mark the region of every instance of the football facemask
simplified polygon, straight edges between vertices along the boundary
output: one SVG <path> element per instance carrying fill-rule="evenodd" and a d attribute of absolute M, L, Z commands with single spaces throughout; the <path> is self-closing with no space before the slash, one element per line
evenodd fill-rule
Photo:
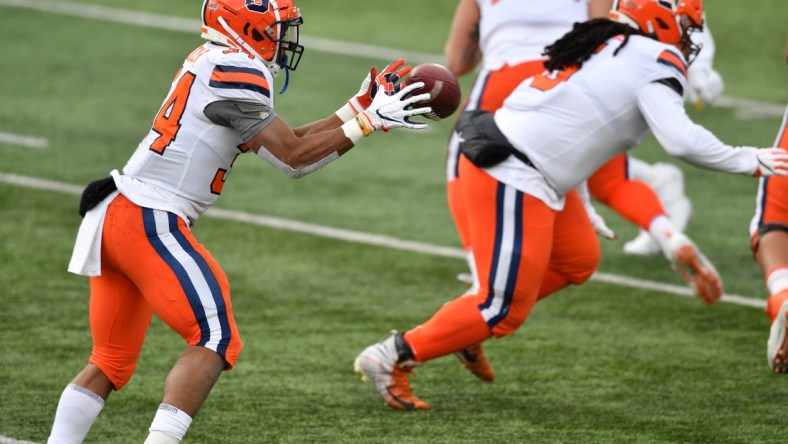
<path fill-rule="evenodd" d="M 691 34 L 695 31 L 702 29 L 703 23 L 703 7 L 702 0 L 615 0 L 609 15 L 610 19 L 630 26 L 664 43 L 676 46 L 683 52 L 689 63 L 695 58 L 701 47 L 691 41 Z"/>

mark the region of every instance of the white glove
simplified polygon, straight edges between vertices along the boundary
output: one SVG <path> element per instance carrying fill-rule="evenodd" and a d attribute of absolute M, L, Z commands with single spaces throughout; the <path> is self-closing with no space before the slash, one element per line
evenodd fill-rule
<path fill-rule="evenodd" d="M 710 64 L 700 63 L 696 62 L 689 66 L 688 75 L 688 89 L 686 98 L 687 102 L 694 104 L 700 109 L 705 105 L 710 105 L 716 102 L 721 95 L 724 89 L 724 83 L 719 73 L 713 69 Z"/>
<path fill-rule="evenodd" d="M 714 41 L 704 12 L 704 26 L 702 31 L 692 33 L 691 36 L 693 43 L 700 45 L 702 49 L 695 60 L 688 68 L 688 81 L 687 102 L 692 103 L 700 110 L 706 105 L 710 105 L 716 102 L 721 95 L 724 89 L 724 83 L 719 73 L 713 69 L 713 62 L 716 50 Z"/>
<path fill-rule="evenodd" d="M 378 76 L 377 67 L 373 66 L 362 82 L 359 91 L 354 97 L 350 98 L 344 106 L 334 113 L 344 122 L 351 120 L 359 113 L 366 110 L 370 105 L 380 85 L 384 85 L 384 89 L 386 90 L 396 84 L 397 80 L 404 78 L 412 69 L 410 65 L 403 67 L 397 71 L 404 63 L 403 59 L 398 59 L 384 68 Z"/>
<path fill-rule="evenodd" d="M 757 153 L 758 166 L 754 174 L 755 177 L 768 176 L 788 176 L 788 152 L 781 148 L 764 148 L 758 150 Z"/>
<path fill-rule="evenodd" d="M 606 224 L 605 220 L 599 215 L 591 205 L 586 206 L 586 210 L 596 233 L 601 236 L 609 240 L 617 240 L 617 235 Z"/>
<path fill-rule="evenodd" d="M 587 182 L 583 182 L 576 188 L 579 194 L 583 203 L 588 216 L 596 233 L 605 238 L 611 240 L 617 240 L 617 235 L 607 226 L 605 221 L 596 211 L 590 200 L 590 194 L 587 187 Z"/>
<path fill-rule="evenodd" d="M 413 96 L 407 96 L 413 91 L 424 86 L 424 82 L 415 82 L 399 90 L 392 95 L 384 94 L 376 94 L 368 109 L 358 114 L 356 119 L 365 137 L 378 129 L 385 131 L 395 128 L 424 129 L 428 127 L 426 123 L 411 121 L 410 117 L 427 114 L 433 110 L 429 107 L 407 109 L 413 104 L 430 99 L 430 94 L 426 93 Z"/>

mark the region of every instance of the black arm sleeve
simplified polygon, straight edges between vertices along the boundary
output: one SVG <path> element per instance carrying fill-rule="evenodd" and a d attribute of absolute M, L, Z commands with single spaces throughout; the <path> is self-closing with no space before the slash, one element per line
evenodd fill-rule
<path fill-rule="evenodd" d="M 673 78 L 665 78 L 656 81 L 656 82 L 667 86 L 683 97 L 683 87 L 677 79 Z"/>

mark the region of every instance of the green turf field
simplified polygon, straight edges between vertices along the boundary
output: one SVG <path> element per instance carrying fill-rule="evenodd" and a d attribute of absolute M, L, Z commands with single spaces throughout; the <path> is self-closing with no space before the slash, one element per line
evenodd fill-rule
<path fill-rule="evenodd" d="M 593 281 L 540 302 L 518 334 L 488 344 L 486 352 L 498 371 L 494 384 L 478 383 L 451 357 L 420 367 L 413 389 L 434 407 L 430 412 L 395 412 L 386 408 L 370 386 L 359 382 L 350 365 L 358 352 L 393 329 L 410 329 L 465 289 L 454 277 L 465 268 L 463 260 L 360 244 L 204 216 L 193 231 L 225 268 L 233 289 L 233 302 L 245 349 L 236 369 L 223 375 L 186 436 L 186 443 L 785 443 L 788 378 L 770 374 L 764 358 L 769 322 L 760 309 L 723 302 L 711 308 L 692 298 Z M 202 42 L 197 34 L 70 16 L 54 8 L 74 2 L 35 1 L 22 8 L 0 0 L 0 38 L 4 43 L 0 74 L 0 132 L 47 139 L 48 147 L 38 150 L 0 141 L 0 173 L 82 185 L 124 164 L 147 129 L 185 55 Z M 78 195 L 0 181 L 0 286 L 5 307 L 0 312 L 0 442 L 45 442 L 61 391 L 91 353 L 87 316 L 88 281 L 65 271 L 80 220 L 76 210 Z M 455 248 L 459 246 L 445 203 L 444 168 L 445 144 L 451 121 L 443 121 L 424 133 L 377 134 L 325 169 L 295 182 L 252 156 L 240 157 L 216 207 Z M 727 98 L 760 100 L 778 108 L 788 102 L 788 67 L 784 59 L 788 10 L 784 0 L 708 1 L 708 17 L 717 45 L 716 67 L 725 80 Z M 455 0 L 385 2 L 301 0 L 305 36 L 440 55 L 453 12 Z M 761 300 L 767 297 L 762 278 L 749 250 L 747 232 L 757 182 L 749 178 L 720 175 L 680 163 L 695 210 L 688 232 L 717 265 L 729 293 Z M 181 339 L 155 318 L 134 378 L 123 391 L 113 394 L 85 442 L 93 443 L 139 443 L 145 439 L 168 369 L 183 350 Z M 286 94 L 277 97 L 277 112 L 294 126 L 329 115 L 355 92 L 368 67 L 390 61 L 311 50 L 309 46 Z M 726 106 L 691 112 L 692 117 L 731 145 L 771 145 L 780 121 L 774 114 L 754 117 Z M 634 258 L 621 254 L 621 245 L 637 231 L 605 208 L 599 209 L 622 240 L 604 243 L 600 272 L 672 284 L 682 282 L 661 257 Z M 112 6 L 198 21 L 199 0 L 84 0 L 75 5 Z M 634 154 L 648 161 L 669 160 L 650 137 Z"/>

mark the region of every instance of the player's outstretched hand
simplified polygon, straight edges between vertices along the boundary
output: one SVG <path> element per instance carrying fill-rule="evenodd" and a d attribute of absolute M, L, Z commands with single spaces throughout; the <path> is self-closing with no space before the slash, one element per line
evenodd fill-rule
<path fill-rule="evenodd" d="M 367 109 L 372 101 L 376 91 L 376 82 L 372 81 L 377 78 L 377 67 L 373 66 L 362 82 L 359 91 L 355 96 L 348 100 L 348 103 L 354 112 L 354 115 Z"/>
<path fill-rule="evenodd" d="M 337 116 L 344 122 L 351 120 L 358 114 L 366 110 L 371 104 L 378 90 L 382 89 L 389 95 L 398 91 L 402 87 L 397 82 L 408 74 L 412 68 L 410 65 L 404 66 L 404 60 L 398 59 L 384 68 L 379 74 L 376 66 L 371 67 L 361 84 L 358 93 L 348 100 L 346 104 L 336 112 Z"/>
<path fill-rule="evenodd" d="M 356 118 L 365 136 L 378 129 L 385 131 L 396 128 L 423 129 L 427 128 L 427 123 L 412 121 L 411 117 L 427 114 L 433 110 L 429 107 L 411 108 L 414 104 L 430 99 L 429 93 L 408 96 L 411 92 L 424 86 L 423 82 L 416 82 L 408 85 L 391 95 L 385 94 L 377 94 L 366 111 L 359 113 Z"/>
<path fill-rule="evenodd" d="M 788 153 L 786 150 L 779 148 L 764 148 L 757 151 L 758 166 L 754 175 L 755 177 L 768 176 L 788 176 Z"/>
<path fill-rule="evenodd" d="M 408 65 L 404 66 L 404 59 L 398 59 L 387 66 L 375 79 L 375 90 L 384 90 L 386 94 L 391 95 L 396 93 L 401 89 L 401 85 L 397 82 L 402 79 L 412 70 L 412 66 Z"/>

